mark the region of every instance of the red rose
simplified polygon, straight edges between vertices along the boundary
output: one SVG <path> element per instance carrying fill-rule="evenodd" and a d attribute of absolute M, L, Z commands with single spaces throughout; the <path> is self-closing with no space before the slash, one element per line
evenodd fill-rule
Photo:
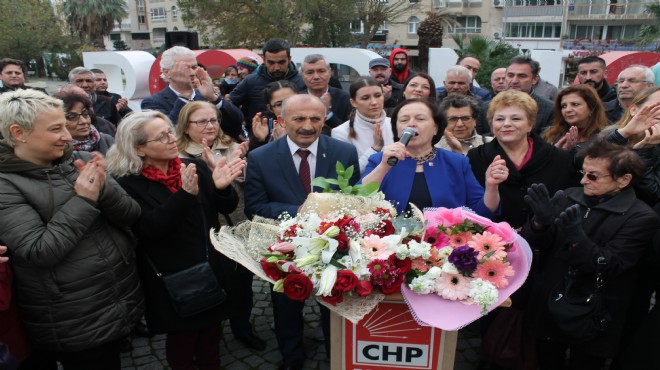
<path fill-rule="evenodd" d="M 387 283 L 389 284 L 384 284 L 380 286 L 380 290 L 382 293 L 387 295 L 395 293 L 399 291 L 400 291 L 401 284 L 403 283 L 404 279 L 404 275 L 398 275 L 390 282 Z"/>
<path fill-rule="evenodd" d="M 303 274 L 290 274 L 285 277 L 283 284 L 284 286 L 284 294 L 290 299 L 303 302 L 310 297 L 313 288 L 313 284 L 307 276 Z"/>
<path fill-rule="evenodd" d="M 276 281 L 282 279 L 284 276 L 284 272 L 279 268 L 278 263 L 279 262 L 267 262 L 266 258 L 262 258 L 260 262 L 262 268 L 268 277 Z"/>
<path fill-rule="evenodd" d="M 336 237 L 335 238 L 338 242 L 337 252 L 344 253 L 348 253 L 350 246 L 349 240 L 345 233 L 344 232 L 340 232 L 340 234 Z"/>
<path fill-rule="evenodd" d="M 334 224 L 338 227 L 343 231 L 344 231 L 344 228 L 349 226 L 352 223 L 353 219 L 345 215 L 340 219 L 336 220 Z"/>
<path fill-rule="evenodd" d="M 382 237 L 386 236 L 391 235 L 395 232 L 393 225 L 390 220 L 381 220 L 381 221 L 375 228 L 374 233 L 379 236 Z"/>
<path fill-rule="evenodd" d="M 402 260 L 397 258 L 395 254 L 391 254 L 389 258 L 390 263 L 395 266 L 398 270 L 397 274 L 404 275 L 406 274 L 411 270 L 412 262 L 410 258 L 406 258 Z"/>
<path fill-rule="evenodd" d="M 357 283 L 355 290 L 356 294 L 360 297 L 365 297 L 371 294 L 373 290 L 373 286 L 372 285 L 369 281 L 365 280 L 362 280 Z"/>
<path fill-rule="evenodd" d="M 356 276 L 352 271 L 346 270 L 339 270 L 337 274 L 337 278 L 335 284 L 333 288 L 337 288 L 344 292 L 347 292 L 352 290 L 357 286 L 358 280 Z"/>
<path fill-rule="evenodd" d="M 323 295 L 322 300 L 335 306 L 339 303 L 343 302 L 343 291 L 335 286 L 332 290 L 330 296 L 324 296 Z"/>

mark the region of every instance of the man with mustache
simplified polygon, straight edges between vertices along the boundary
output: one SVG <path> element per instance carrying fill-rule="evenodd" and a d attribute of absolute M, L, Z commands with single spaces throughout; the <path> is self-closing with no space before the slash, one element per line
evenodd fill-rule
<path fill-rule="evenodd" d="M 321 189 L 311 187 L 311 180 L 316 177 L 337 178 L 336 163 L 340 162 L 346 167 L 353 166 L 354 172 L 349 182 L 353 186 L 360 178 L 357 150 L 352 145 L 320 134 L 326 119 L 326 106 L 319 98 L 310 94 L 298 94 L 285 100 L 278 121 L 284 123 L 286 136 L 253 150 L 249 153 L 245 185 L 245 213 L 250 218 L 256 215 L 276 220 L 283 212 L 295 217 L 310 192 Z M 303 314 L 304 302 L 291 300 L 283 293 L 271 292 L 276 337 L 283 361 L 280 369 L 303 369 L 305 358 L 303 340 L 303 331 L 304 321 Z M 327 354 L 329 354 L 329 311 L 319 304 Z"/>
<path fill-rule="evenodd" d="M 578 74 L 577 76 L 580 84 L 588 84 L 595 88 L 600 98 L 603 103 L 616 99 L 617 95 L 615 90 L 606 81 L 607 74 L 606 63 L 604 59 L 596 56 L 589 56 L 580 60 L 578 64 Z"/>
<path fill-rule="evenodd" d="M 402 97 L 403 91 L 403 85 L 395 81 L 391 77 L 392 71 L 390 67 L 390 63 L 388 59 L 384 58 L 377 58 L 369 61 L 369 70 L 370 76 L 377 80 L 382 85 L 385 101 L 384 108 L 394 108 L 404 98 Z"/>

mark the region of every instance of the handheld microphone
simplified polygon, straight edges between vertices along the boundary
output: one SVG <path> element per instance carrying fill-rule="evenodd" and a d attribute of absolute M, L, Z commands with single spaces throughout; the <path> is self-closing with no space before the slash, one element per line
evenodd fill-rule
<path fill-rule="evenodd" d="M 417 133 L 414 129 L 410 128 L 405 128 L 401 137 L 399 141 L 400 142 L 405 146 L 407 146 L 412 137 L 416 136 L 418 134 Z M 396 157 L 391 157 L 387 159 L 387 164 L 391 166 L 395 166 L 398 162 L 400 160 Z"/>

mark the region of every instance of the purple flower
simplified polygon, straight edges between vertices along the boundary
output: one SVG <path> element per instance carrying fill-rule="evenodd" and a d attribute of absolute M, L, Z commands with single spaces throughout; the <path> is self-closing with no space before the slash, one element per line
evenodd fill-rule
<path fill-rule="evenodd" d="M 468 246 L 462 246 L 454 249 L 448 258 L 448 261 L 452 263 L 462 274 L 470 273 L 476 270 L 478 264 L 478 260 L 477 258 L 478 252 Z"/>

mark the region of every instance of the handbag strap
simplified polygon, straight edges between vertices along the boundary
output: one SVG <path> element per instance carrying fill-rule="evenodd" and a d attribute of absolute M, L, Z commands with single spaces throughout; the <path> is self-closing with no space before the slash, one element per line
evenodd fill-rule
<path fill-rule="evenodd" d="M 204 245 L 206 261 L 209 261 L 209 256 L 208 239 L 205 234 L 208 229 L 204 213 L 202 207 L 198 207 L 202 217 L 201 218 L 202 235 L 204 236 Z M 147 261 L 155 272 L 158 278 L 163 279 L 162 274 L 156 267 L 153 261 L 149 256 L 146 251 L 143 253 Z"/>

